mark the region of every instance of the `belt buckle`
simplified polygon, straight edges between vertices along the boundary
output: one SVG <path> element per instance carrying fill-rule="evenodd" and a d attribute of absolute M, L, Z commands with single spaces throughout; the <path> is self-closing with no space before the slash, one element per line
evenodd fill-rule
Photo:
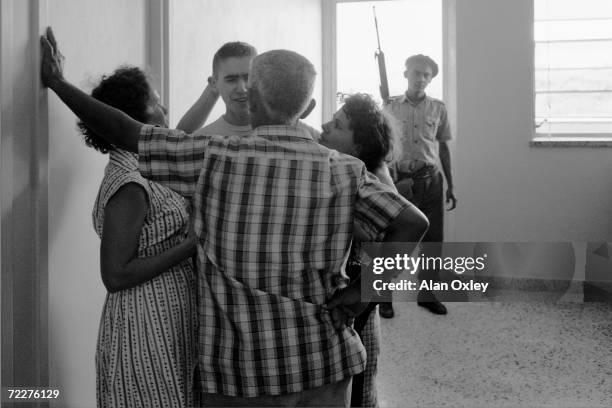
<path fill-rule="evenodd" d="M 427 163 L 423 161 L 419 160 L 412 160 L 408 165 L 408 173 L 413 174 L 418 172 L 422 170 L 427 167 Z"/>
<path fill-rule="evenodd" d="M 408 167 L 410 173 L 414 173 L 418 171 L 424 167 L 424 163 L 419 161 L 414 161 L 410 163 Z"/>
<path fill-rule="evenodd" d="M 436 167 L 424 162 L 419 162 L 419 164 L 416 168 L 416 170 L 411 171 L 410 176 L 411 178 L 416 179 L 424 179 L 432 177 L 433 173 L 432 170 Z"/>
<path fill-rule="evenodd" d="M 419 164 L 423 165 L 424 163 L 418 160 L 413 160 L 409 162 L 407 161 L 400 162 L 398 166 L 398 171 L 408 174 L 413 173 L 419 169 Z"/>

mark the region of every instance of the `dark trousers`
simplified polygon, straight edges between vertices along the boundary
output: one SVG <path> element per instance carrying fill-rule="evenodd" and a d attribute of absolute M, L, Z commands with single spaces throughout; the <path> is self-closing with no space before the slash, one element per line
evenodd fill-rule
<path fill-rule="evenodd" d="M 422 251 L 424 256 L 435 257 L 441 256 L 444 231 L 444 218 L 443 187 L 444 185 L 443 176 L 437 166 L 429 166 L 413 174 L 398 172 L 398 182 L 406 178 L 411 178 L 413 181 L 411 197 L 404 197 L 421 210 L 428 219 L 430 225 L 428 230 L 423 238 L 422 242 L 433 243 L 437 244 L 428 244 L 426 249 Z M 419 280 L 430 279 L 436 281 L 440 281 L 439 270 L 430 270 L 423 272 L 420 270 L 418 274 Z"/>

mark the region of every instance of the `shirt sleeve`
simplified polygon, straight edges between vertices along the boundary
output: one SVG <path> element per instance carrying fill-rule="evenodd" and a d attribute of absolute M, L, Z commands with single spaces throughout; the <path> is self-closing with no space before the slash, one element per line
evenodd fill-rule
<path fill-rule="evenodd" d="M 164 185 L 177 192 L 188 199 L 192 197 L 202 166 L 209 139 L 208 135 L 188 135 L 181 131 L 146 125 L 142 127 L 138 145 L 139 169 L 143 177 Z"/>
<path fill-rule="evenodd" d="M 443 104 L 441 107 L 440 120 L 436 136 L 436 139 L 441 142 L 445 142 L 452 139 L 448 117 L 446 108 Z"/>
<path fill-rule="evenodd" d="M 389 186 L 388 186 L 379 181 L 375 176 L 366 171 L 364 166 L 360 180 L 355 208 L 355 221 L 358 225 L 365 233 L 371 241 L 380 241 L 383 237 L 386 230 L 397 216 L 406 208 L 411 204 Z"/>

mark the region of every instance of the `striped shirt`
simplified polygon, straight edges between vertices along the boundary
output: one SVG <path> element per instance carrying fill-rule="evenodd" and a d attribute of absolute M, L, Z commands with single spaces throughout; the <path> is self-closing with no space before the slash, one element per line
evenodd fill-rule
<path fill-rule="evenodd" d="M 365 364 L 365 351 L 356 333 L 350 327 L 339 332 L 333 328 L 329 314 L 323 306 L 342 279 L 341 269 L 349 249 L 355 220 L 372 240 L 380 239 L 391 222 L 409 203 L 367 173 L 362 161 L 316 144 L 304 128 L 287 126 L 260 126 L 249 136 L 186 135 L 180 131 L 144 126 L 139 141 L 139 165 L 143 176 L 162 183 L 194 201 L 195 227 L 198 238 L 199 362 L 202 391 L 242 397 L 289 394 L 335 382 L 363 371 Z"/>

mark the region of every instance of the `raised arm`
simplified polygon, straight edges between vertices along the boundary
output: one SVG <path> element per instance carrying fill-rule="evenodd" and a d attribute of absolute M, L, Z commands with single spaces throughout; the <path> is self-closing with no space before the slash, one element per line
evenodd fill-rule
<path fill-rule="evenodd" d="M 77 88 L 64 79 L 62 63 L 64 58 L 59 51 L 52 30 L 48 27 L 45 34 L 41 38 L 41 78 L 43 85 L 53 90 L 69 109 L 91 129 L 112 144 L 133 152 L 138 152 L 138 140 L 141 128 L 143 124 L 131 118 L 122 112 L 103 103 L 98 101 Z"/>
<path fill-rule="evenodd" d="M 207 85 L 198 99 L 183 116 L 177 125 L 177 129 L 184 131 L 186 133 L 190 134 L 196 131 L 202 127 L 206 121 L 219 97 L 219 94 L 211 84 L 211 79 L 209 76 Z"/>

